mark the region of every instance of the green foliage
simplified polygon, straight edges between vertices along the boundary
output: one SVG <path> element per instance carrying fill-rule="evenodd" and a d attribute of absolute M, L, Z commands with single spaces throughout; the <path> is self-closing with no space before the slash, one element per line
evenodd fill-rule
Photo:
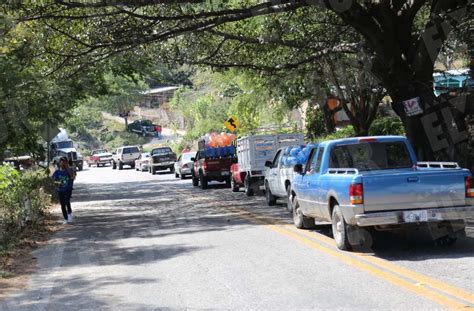
<path fill-rule="evenodd" d="M 355 132 L 353 127 L 349 125 L 349 126 L 346 127 L 328 135 L 322 136 L 317 138 L 316 141 L 322 141 L 340 139 L 345 138 L 354 137 L 356 136 L 356 132 Z"/>
<path fill-rule="evenodd" d="M 313 141 L 318 137 L 326 135 L 327 131 L 325 125 L 324 114 L 319 108 L 314 105 L 310 105 L 306 112 L 306 131 L 307 131 L 306 135 L 307 139 Z"/>
<path fill-rule="evenodd" d="M 99 108 L 100 104 L 99 100 L 95 98 L 88 98 L 80 102 L 77 107 L 72 110 L 70 115 L 65 122 L 65 125 L 68 131 L 82 135 L 87 135 L 90 128 L 91 129 L 96 129 L 102 127 L 102 117 L 101 112 Z"/>
<path fill-rule="evenodd" d="M 148 87 L 144 81 L 136 73 L 128 75 L 119 75 L 109 72 L 104 75 L 105 84 L 107 89 L 107 94 L 98 100 L 103 103 L 101 106 L 107 111 L 116 115 L 132 110 L 135 105 L 144 97 L 143 93 Z"/>
<path fill-rule="evenodd" d="M 12 167 L 8 165 L 0 166 L 0 248 L 4 248 L 15 239 L 18 232 L 26 225 L 36 225 L 40 216 L 44 213 L 44 210 L 50 202 L 50 196 L 46 193 L 44 189 L 50 188 L 51 182 L 44 170 L 27 170 L 21 173 L 17 171 Z M 27 207 L 26 201 L 31 202 L 31 208 Z"/>
<path fill-rule="evenodd" d="M 402 136 L 406 135 L 404 127 L 402 123 L 399 118 L 393 117 L 384 117 L 375 120 L 372 124 L 369 130 L 369 135 L 373 136 L 382 135 L 402 135 Z"/>
<path fill-rule="evenodd" d="M 261 79 L 258 75 L 247 72 L 241 72 L 230 70 L 222 73 L 206 71 L 201 71 L 192 77 L 193 88 L 183 88 L 177 91 L 170 104 L 171 108 L 181 113 L 186 121 L 187 134 L 186 139 L 190 140 L 195 139 L 206 133 L 213 131 L 220 132 L 224 130 L 223 122 L 231 115 L 235 116 L 241 123 L 241 127 L 238 132 L 239 135 L 254 133 L 258 127 L 267 125 L 276 126 L 281 124 L 288 109 L 272 96 L 269 91 L 264 79 Z"/>

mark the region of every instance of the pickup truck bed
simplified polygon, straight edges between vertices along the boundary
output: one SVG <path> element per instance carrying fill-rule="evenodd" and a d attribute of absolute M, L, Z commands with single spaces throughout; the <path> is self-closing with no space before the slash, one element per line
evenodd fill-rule
<path fill-rule="evenodd" d="M 373 228 L 379 230 L 388 230 L 405 226 L 436 225 L 436 230 L 455 239 L 454 228 L 463 229 L 462 225 L 465 219 L 474 217 L 474 184 L 469 170 L 458 168 L 457 163 L 417 163 L 413 149 L 405 137 L 373 137 L 369 138 L 354 138 L 320 143 L 318 147 L 313 149 L 305 166 L 294 167 L 299 174 L 293 180 L 291 198 L 295 225 L 300 228 L 314 226 L 314 220 L 331 221 L 337 246 L 342 249 L 350 249 L 352 245 L 360 243 L 360 237 L 353 237 L 350 244 L 351 232 L 360 232 L 357 228 Z"/>

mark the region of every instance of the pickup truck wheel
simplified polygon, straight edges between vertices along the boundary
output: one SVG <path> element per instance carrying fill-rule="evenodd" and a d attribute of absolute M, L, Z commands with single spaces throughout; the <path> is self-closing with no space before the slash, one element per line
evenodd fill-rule
<path fill-rule="evenodd" d="M 112 162 L 112 169 L 116 170 L 115 169 L 117 168 L 116 163 L 117 162 Z"/>
<path fill-rule="evenodd" d="M 346 223 L 344 219 L 341 211 L 339 205 L 335 205 L 333 209 L 332 216 L 332 228 L 333 234 L 337 247 L 342 250 L 351 250 L 351 245 L 348 238 L 348 231 L 350 230 L 350 226 Z"/>
<path fill-rule="evenodd" d="M 286 189 L 287 195 L 287 208 L 290 213 L 292 213 L 293 206 L 291 205 L 293 205 L 291 199 L 291 185 L 288 185 Z"/>
<path fill-rule="evenodd" d="M 156 175 L 156 169 L 152 167 L 151 166 L 150 171 L 152 175 Z"/>
<path fill-rule="evenodd" d="M 119 170 L 122 170 L 123 168 L 123 163 L 121 162 L 119 162 L 118 167 Z"/>
<path fill-rule="evenodd" d="M 304 216 L 300 208 L 299 203 L 296 197 L 294 197 L 293 200 L 293 220 L 296 227 L 300 229 L 311 229 L 315 227 L 315 222 L 314 218 Z"/>
<path fill-rule="evenodd" d="M 171 167 L 170 169 L 170 173 L 175 173 L 175 171 L 174 167 Z"/>
<path fill-rule="evenodd" d="M 83 170 L 83 166 L 81 165 L 79 165 L 78 168 L 79 171 L 82 171 Z"/>
<path fill-rule="evenodd" d="M 266 202 L 268 206 L 272 206 L 276 205 L 277 198 L 273 195 L 269 187 L 269 186 L 268 182 L 265 182 L 265 192 Z"/>
<path fill-rule="evenodd" d="M 436 246 L 449 246 L 454 245 L 457 241 L 457 236 L 447 235 L 440 238 L 439 238 L 434 241 Z"/>
<path fill-rule="evenodd" d="M 227 188 L 231 188 L 231 181 L 232 177 L 230 177 L 226 179 L 225 182 Z"/>
<path fill-rule="evenodd" d="M 233 177 L 231 177 L 231 188 L 232 192 L 237 192 L 239 191 L 239 187 L 235 181 Z"/>
<path fill-rule="evenodd" d="M 194 187 L 197 187 L 199 184 L 199 179 L 194 176 L 194 173 L 192 176 L 192 183 Z"/>
<path fill-rule="evenodd" d="M 175 172 L 175 178 L 179 178 L 179 174 Z"/>
<path fill-rule="evenodd" d="M 182 180 L 184 180 L 186 176 L 183 174 L 179 174 L 179 178 Z"/>
<path fill-rule="evenodd" d="M 254 195 L 254 191 L 251 187 L 251 178 L 247 172 L 247 174 L 244 182 L 245 186 L 245 192 L 246 196 L 252 196 Z"/>
<path fill-rule="evenodd" d="M 201 173 L 199 175 L 199 181 L 201 189 L 203 189 L 203 190 L 208 188 L 208 181 L 206 177 Z"/>

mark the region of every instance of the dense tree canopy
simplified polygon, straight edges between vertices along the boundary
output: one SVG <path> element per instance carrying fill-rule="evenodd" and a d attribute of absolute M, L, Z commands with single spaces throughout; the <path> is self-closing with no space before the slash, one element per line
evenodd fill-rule
<path fill-rule="evenodd" d="M 448 158 L 469 165 L 463 152 L 468 138 L 464 117 L 465 111 L 452 103 L 448 98 L 441 100 L 435 99 L 432 90 L 432 75 L 435 62 L 443 45 L 453 31 L 459 32 L 465 28 L 469 9 L 472 5 L 472 0 L 417 0 L 409 1 L 303 0 L 258 2 L 249 0 L 212 2 L 148 0 L 139 2 L 125 1 L 97 1 L 93 2 L 73 1 L 57 1 L 53 3 L 15 4 L 14 8 L 32 32 L 41 32 L 39 39 L 43 48 L 38 54 L 39 59 L 48 63 L 53 72 L 58 68 L 69 68 L 65 74 L 73 74 L 85 67 L 121 53 L 132 53 L 138 58 L 150 52 L 163 61 L 210 65 L 214 67 L 242 67 L 273 72 L 289 69 L 312 71 L 319 66 L 322 57 L 364 50 L 367 54 L 371 73 L 388 92 L 394 101 L 393 107 L 404 123 L 408 136 L 413 143 L 420 157 L 425 159 Z M 421 114 L 407 115 L 403 101 L 419 98 Z"/>

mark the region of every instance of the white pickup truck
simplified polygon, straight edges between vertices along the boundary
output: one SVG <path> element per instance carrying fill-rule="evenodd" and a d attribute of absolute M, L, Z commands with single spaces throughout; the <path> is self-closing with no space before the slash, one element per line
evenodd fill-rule
<path fill-rule="evenodd" d="M 290 199 L 291 184 L 294 176 L 295 176 L 294 169 L 294 165 L 285 165 L 283 159 L 288 155 L 284 152 L 289 147 L 283 147 L 278 149 L 272 161 L 268 161 L 264 164 L 267 168 L 264 181 L 266 201 L 269 206 L 275 205 L 278 198 L 285 198 L 289 212 L 292 212 L 292 203 Z"/>
<path fill-rule="evenodd" d="M 141 154 L 138 146 L 123 146 L 125 147 L 120 147 L 116 149 L 112 156 L 112 169 L 116 169 L 118 167 L 119 170 L 122 170 L 124 165 L 129 165 L 133 170 L 135 167 L 135 160 L 139 159 Z"/>

